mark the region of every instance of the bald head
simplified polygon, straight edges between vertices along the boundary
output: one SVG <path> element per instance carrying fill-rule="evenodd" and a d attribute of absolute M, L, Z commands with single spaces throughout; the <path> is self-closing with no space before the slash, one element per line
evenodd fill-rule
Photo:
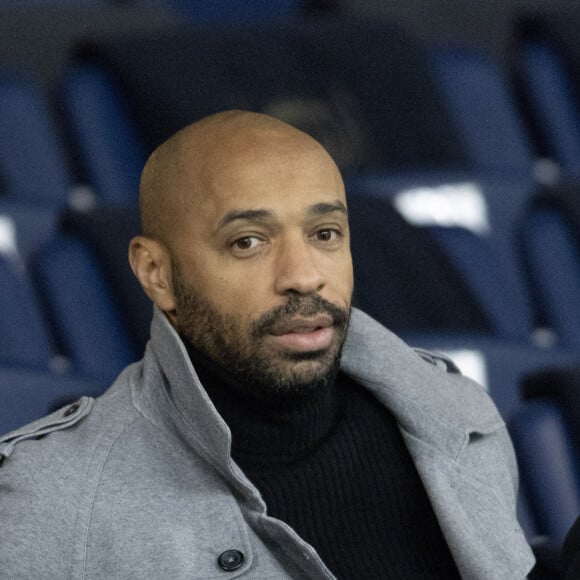
<path fill-rule="evenodd" d="M 169 246 L 182 217 L 194 211 L 207 195 L 211 195 L 212 184 L 229 168 L 236 165 L 247 167 L 261 159 L 266 159 L 279 152 L 286 156 L 294 154 L 312 154 L 313 158 L 330 163 L 338 170 L 324 148 L 311 137 L 288 124 L 265 115 L 243 111 L 225 111 L 205 118 L 184 128 L 158 147 L 149 158 L 142 173 L 140 187 L 140 206 L 143 235 L 156 239 Z"/>

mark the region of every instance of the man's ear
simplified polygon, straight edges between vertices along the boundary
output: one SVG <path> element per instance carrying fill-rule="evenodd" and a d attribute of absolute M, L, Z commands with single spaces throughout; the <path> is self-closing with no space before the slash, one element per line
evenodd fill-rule
<path fill-rule="evenodd" d="M 163 311 L 171 317 L 174 316 L 176 306 L 172 283 L 171 266 L 171 261 L 169 253 L 163 244 L 153 239 L 142 236 L 137 236 L 132 239 L 129 245 L 129 261 L 132 269 L 148 297 Z"/>

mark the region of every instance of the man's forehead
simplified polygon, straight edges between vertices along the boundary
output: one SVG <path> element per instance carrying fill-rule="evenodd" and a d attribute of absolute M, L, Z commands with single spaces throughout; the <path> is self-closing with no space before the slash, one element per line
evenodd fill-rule
<path fill-rule="evenodd" d="M 222 159 L 220 163 L 207 165 L 197 174 L 198 203 L 207 207 L 214 214 L 220 214 L 220 219 L 231 211 L 241 211 L 261 209 L 268 209 L 274 212 L 313 212 L 317 203 L 332 203 L 338 200 L 346 207 L 343 182 L 340 173 L 329 156 L 324 151 L 299 151 L 295 149 L 291 152 L 267 152 L 252 159 L 236 158 Z"/>
<path fill-rule="evenodd" d="M 218 229 L 225 227 L 231 223 L 238 221 L 274 221 L 278 220 L 282 217 L 275 209 L 267 208 L 257 208 L 243 209 L 237 208 L 227 212 L 221 218 L 218 223 Z M 345 204 L 339 199 L 334 201 L 314 203 L 302 208 L 302 214 L 305 218 L 323 216 L 336 213 L 347 216 L 347 209 Z"/>

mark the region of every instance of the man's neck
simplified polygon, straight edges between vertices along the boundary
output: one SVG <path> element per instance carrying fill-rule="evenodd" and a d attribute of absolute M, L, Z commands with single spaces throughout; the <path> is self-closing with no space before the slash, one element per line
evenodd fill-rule
<path fill-rule="evenodd" d="M 232 455 L 246 462 L 269 463 L 279 464 L 292 461 L 304 454 L 309 453 L 327 436 L 339 418 L 341 411 L 337 396 L 334 375 L 304 392 L 290 394 L 273 392 L 269 395 L 262 390 L 253 389 L 251 384 L 245 384 L 232 374 L 199 351 L 189 348 L 190 357 L 202 384 L 218 411 L 230 428 L 232 435 Z"/>

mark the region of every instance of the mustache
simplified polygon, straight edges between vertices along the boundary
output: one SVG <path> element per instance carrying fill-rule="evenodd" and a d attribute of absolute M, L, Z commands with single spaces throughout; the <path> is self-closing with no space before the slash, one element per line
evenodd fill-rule
<path fill-rule="evenodd" d="M 341 308 L 316 294 L 307 296 L 300 296 L 292 293 L 289 298 L 287 303 L 261 315 L 254 321 L 252 329 L 252 335 L 256 338 L 269 334 L 273 327 L 281 322 L 298 315 L 305 317 L 313 316 L 319 314 L 325 314 L 331 317 L 334 325 L 340 328 L 346 327 L 350 316 L 350 310 Z"/>

